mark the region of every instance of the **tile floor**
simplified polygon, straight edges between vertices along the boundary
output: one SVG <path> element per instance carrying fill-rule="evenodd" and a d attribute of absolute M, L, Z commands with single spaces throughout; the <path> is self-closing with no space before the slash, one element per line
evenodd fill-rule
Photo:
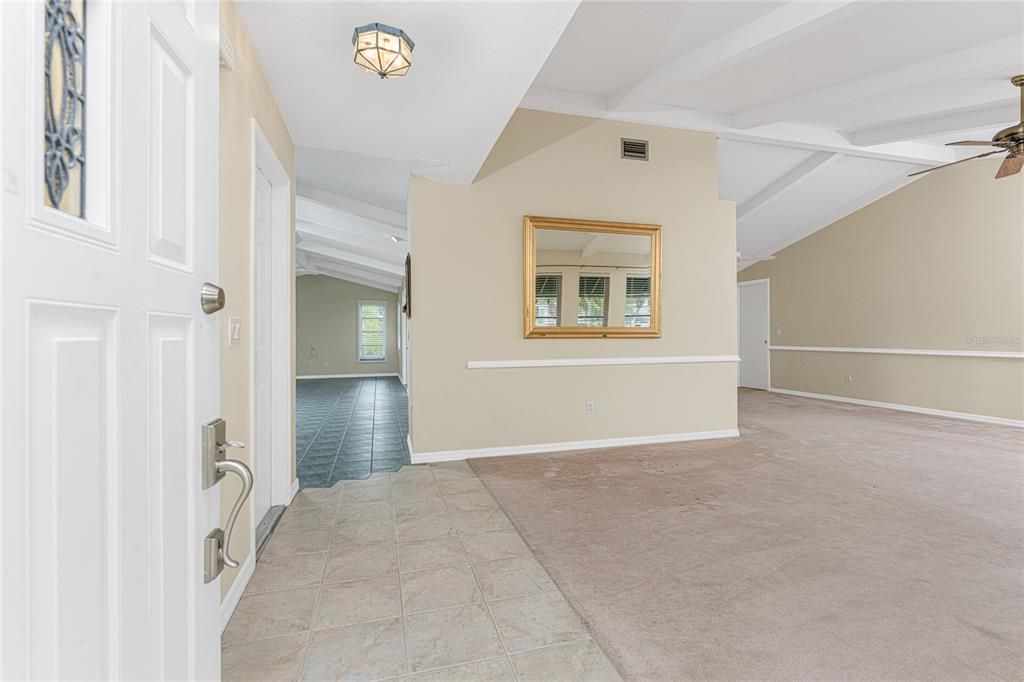
<path fill-rule="evenodd" d="M 371 472 L 396 471 L 410 461 L 406 443 L 408 431 L 408 402 L 406 390 L 397 377 L 368 378 L 359 379 L 304 379 L 296 382 L 296 449 L 297 471 L 301 487 L 328 487 L 340 480 L 365 479 Z"/>
<path fill-rule="evenodd" d="M 331 488 L 301 490 L 274 532 L 222 638 L 224 680 L 526 680 L 619 680 L 619 675 L 467 463 L 452 463 L 405 467 L 396 473 L 375 474 L 365 480 L 342 481 Z"/>

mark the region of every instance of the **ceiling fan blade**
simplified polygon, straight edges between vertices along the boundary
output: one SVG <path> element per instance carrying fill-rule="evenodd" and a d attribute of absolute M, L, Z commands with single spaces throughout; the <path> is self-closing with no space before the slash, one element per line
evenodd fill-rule
<path fill-rule="evenodd" d="M 990 146 L 988 147 L 999 146 L 991 141 L 958 141 L 948 143 L 944 146 Z"/>
<path fill-rule="evenodd" d="M 995 177 L 997 179 L 1005 177 L 1019 173 L 1024 167 L 1024 156 L 1018 156 L 1014 157 L 1009 157 L 1005 159 L 999 168 Z"/>
<path fill-rule="evenodd" d="M 999 149 L 997 150 L 988 152 L 949 163 L 909 174 L 907 177 L 912 177 L 950 166 L 985 157 L 995 154 L 1005 153 L 1005 149 Z"/>

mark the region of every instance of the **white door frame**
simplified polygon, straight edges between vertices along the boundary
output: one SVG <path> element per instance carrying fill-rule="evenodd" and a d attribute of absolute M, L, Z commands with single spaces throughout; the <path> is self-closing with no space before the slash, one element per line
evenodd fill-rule
<path fill-rule="evenodd" d="M 750 280 L 737 283 L 737 288 L 741 287 L 764 284 L 766 293 L 768 329 L 769 336 L 768 343 L 764 344 L 764 348 L 767 377 L 767 386 L 766 390 L 770 391 L 772 387 L 771 382 L 771 338 L 772 328 L 771 307 L 770 278 L 759 278 L 761 279 Z M 739 353 L 739 320 L 737 311 L 737 353 Z M 737 385 L 739 388 L 739 379 L 740 365 L 737 365 Z"/>
<path fill-rule="evenodd" d="M 271 367 L 265 369 L 270 375 L 272 420 L 271 429 L 271 479 L 270 502 L 272 506 L 289 504 L 296 491 L 297 481 L 292 475 L 294 408 L 291 400 L 294 381 L 291 344 L 292 278 L 292 181 L 254 117 L 251 121 L 250 223 L 249 242 L 250 282 L 250 328 L 249 363 L 250 369 L 249 400 L 250 442 L 254 442 L 255 414 L 255 369 L 256 357 L 252 322 L 256 317 L 257 305 L 260 314 L 270 320 L 271 336 Z M 256 219 L 256 187 L 257 168 L 270 181 L 272 188 L 271 243 L 271 300 L 257 300 L 255 257 Z M 251 546 L 255 552 L 255 529 L 260 520 L 255 518 L 255 504 L 250 503 Z"/>

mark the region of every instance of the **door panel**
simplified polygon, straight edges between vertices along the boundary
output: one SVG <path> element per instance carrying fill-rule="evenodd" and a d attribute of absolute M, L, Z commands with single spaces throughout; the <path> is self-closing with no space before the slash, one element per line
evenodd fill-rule
<path fill-rule="evenodd" d="M 741 360 L 739 370 L 739 386 L 764 390 L 769 388 L 768 347 L 770 328 L 768 292 L 768 285 L 764 281 L 754 284 L 745 284 L 738 286 L 738 347 Z"/>
<path fill-rule="evenodd" d="M 219 401 L 216 317 L 203 315 L 198 300 L 203 281 L 217 281 L 218 8 L 215 3 L 86 2 L 83 34 L 72 39 L 84 49 L 84 85 L 77 103 L 84 108 L 84 185 L 72 189 L 85 197 L 83 214 L 54 209 L 45 199 L 44 163 L 43 97 L 45 3 L 0 3 L 0 162 L 2 169 L 0 252 L 0 438 L 0 546 L 2 609 L 0 676 L 5 679 L 212 678 L 219 676 L 219 583 L 203 584 L 202 538 L 219 523 L 219 490 L 200 487 L 199 424 L 217 416 Z"/>

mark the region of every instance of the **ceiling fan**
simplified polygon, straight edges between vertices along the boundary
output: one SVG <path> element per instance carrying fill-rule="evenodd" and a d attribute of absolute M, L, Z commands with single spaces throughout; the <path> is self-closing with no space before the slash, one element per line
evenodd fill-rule
<path fill-rule="evenodd" d="M 910 177 L 976 159 L 1003 153 L 1007 153 L 994 178 L 998 179 L 1019 173 L 1024 167 L 1024 75 L 1018 75 L 1011 78 L 1011 83 L 1021 89 L 1021 121 L 1017 124 L 1000 131 L 989 141 L 961 141 L 949 143 L 946 146 L 984 146 L 999 147 L 999 149 L 943 165 L 909 174 Z"/>

